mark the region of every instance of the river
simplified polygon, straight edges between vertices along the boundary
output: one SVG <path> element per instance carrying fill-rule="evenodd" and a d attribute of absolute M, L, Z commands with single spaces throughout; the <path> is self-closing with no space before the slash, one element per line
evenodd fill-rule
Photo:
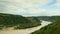
<path fill-rule="evenodd" d="M 40 26 L 35 27 L 31 28 L 24 29 L 16 30 L 11 29 L 13 28 L 8 28 L 10 29 L 0 31 L 0 34 L 29 34 L 35 31 L 40 29 L 45 26 L 47 26 L 47 25 L 52 23 L 53 22 L 43 21 L 42 21 Z"/>

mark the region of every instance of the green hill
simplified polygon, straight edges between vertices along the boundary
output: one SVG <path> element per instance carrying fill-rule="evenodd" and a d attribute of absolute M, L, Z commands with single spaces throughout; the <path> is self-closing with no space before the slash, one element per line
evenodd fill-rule
<path fill-rule="evenodd" d="M 39 20 L 35 18 L 31 18 L 27 17 L 29 18 L 25 17 L 21 16 L 22 15 L 18 15 L 6 14 L 0 13 L 0 29 L 11 27 L 14 27 L 14 29 L 22 29 L 34 27 L 40 25 L 40 20 Z"/>
<path fill-rule="evenodd" d="M 45 27 L 41 28 L 41 29 L 36 31 L 30 34 L 60 34 L 60 16 L 54 16 L 51 18 L 55 18 L 55 22 L 54 20 L 53 23 Z"/>

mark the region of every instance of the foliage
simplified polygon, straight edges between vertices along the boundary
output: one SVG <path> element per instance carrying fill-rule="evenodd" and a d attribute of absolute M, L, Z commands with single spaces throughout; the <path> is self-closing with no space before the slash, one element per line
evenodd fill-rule
<path fill-rule="evenodd" d="M 2 29 L 2 28 L 7 28 L 7 27 L 14 27 L 15 29 L 25 29 L 25 28 L 30 28 L 31 27 L 37 26 L 40 25 L 40 21 L 39 22 L 35 18 L 30 18 L 30 19 L 26 17 L 24 17 L 20 15 L 4 14 L 3 13 L 0 13 L 0 29 Z M 31 19 L 31 20 L 30 20 Z"/>
<path fill-rule="evenodd" d="M 36 31 L 30 34 L 60 34 L 60 16 L 53 16 L 56 20 L 51 24 L 45 27 L 41 28 L 41 29 Z"/>

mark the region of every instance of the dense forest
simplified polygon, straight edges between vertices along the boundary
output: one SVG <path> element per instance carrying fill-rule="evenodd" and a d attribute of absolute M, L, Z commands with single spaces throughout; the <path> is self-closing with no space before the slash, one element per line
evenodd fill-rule
<path fill-rule="evenodd" d="M 2 29 L 10 27 L 14 27 L 14 29 L 22 29 L 34 27 L 40 25 L 40 20 L 39 20 L 36 18 L 22 17 L 24 16 L 18 15 L 6 14 L 0 13 L 0 29 Z"/>
<path fill-rule="evenodd" d="M 60 16 L 53 16 L 49 18 L 53 18 L 54 21 L 51 22 L 53 23 L 49 25 L 44 27 L 39 30 L 36 31 L 30 34 L 60 34 Z M 49 21 L 48 19 L 47 21 Z"/>
<path fill-rule="evenodd" d="M 57 17 L 60 17 L 60 16 L 33 16 L 28 18 L 37 18 L 39 20 L 49 21 L 53 22 L 57 20 Z"/>
<path fill-rule="evenodd" d="M 42 28 L 41 29 L 31 33 L 32 34 L 60 34 L 60 16 L 41 16 L 37 17 L 39 16 L 35 17 L 24 17 L 20 15 L 7 14 L 0 13 L 0 30 L 1 30 L 5 28 L 14 27 L 14 29 L 23 29 L 28 28 L 35 27 L 42 24 L 39 24 L 42 22 L 39 20 L 51 21 L 52 23 L 53 24 L 49 24 L 49 25 Z"/>
<path fill-rule="evenodd" d="M 57 17 L 60 17 L 58 16 L 39 16 L 41 17 L 36 17 L 40 20 L 49 21 L 54 22 L 52 21 L 56 21 Z"/>

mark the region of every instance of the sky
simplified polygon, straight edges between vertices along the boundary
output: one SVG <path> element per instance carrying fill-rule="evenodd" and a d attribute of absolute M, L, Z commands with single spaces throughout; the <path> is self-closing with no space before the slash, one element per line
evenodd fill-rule
<path fill-rule="evenodd" d="M 47 16 L 60 15 L 60 0 L 0 0 L 0 13 L 3 13 L 14 14 L 26 16 Z"/>

